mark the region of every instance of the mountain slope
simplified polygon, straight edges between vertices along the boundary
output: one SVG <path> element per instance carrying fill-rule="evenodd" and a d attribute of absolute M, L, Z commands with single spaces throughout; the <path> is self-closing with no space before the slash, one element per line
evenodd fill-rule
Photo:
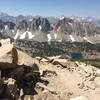
<path fill-rule="evenodd" d="M 74 18 L 61 17 L 60 19 L 51 17 L 46 17 L 46 18 L 39 16 L 34 17 L 30 16 L 26 16 L 20 15 L 16 17 L 13 17 L 3 13 L 0 13 L 0 34 L 7 37 L 7 36 L 12 38 L 16 40 L 21 39 L 27 39 L 37 41 L 43 40 L 40 42 L 47 41 L 57 41 L 61 42 L 61 41 L 78 42 L 89 42 L 93 44 L 98 43 L 100 43 L 100 27 L 94 19 L 91 19 L 91 17 L 83 19 L 81 18 L 76 17 Z"/>

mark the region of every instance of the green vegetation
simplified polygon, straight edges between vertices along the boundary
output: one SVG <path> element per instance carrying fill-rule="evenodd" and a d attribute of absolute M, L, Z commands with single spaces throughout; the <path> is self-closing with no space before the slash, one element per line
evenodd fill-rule
<path fill-rule="evenodd" d="M 80 61 L 85 63 L 88 64 L 95 66 L 95 67 L 100 68 L 100 59 L 80 59 Z"/>
<path fill-rule="evenodd" d="M 88 43 L 83 42 L 81 43 L 77 42 L 73 43 L 67 42 L 54 42 L 53 40 L 49 46 L 48 42 L 44 42 L 28 41 L 27 40 L 25 41 L 19 40 L 18 42 L 17 40 L 15 44 L 17 48 L 21 50 L 26 52 L 33 57 L 39 56 L 43 57 L 47 56 L 51 56 L 62 55 L 66 60 L 67 58 L 72 60 L 75 61 L 75 60 L 83 62 L 87 64 L 93 65 L 94 66 L 100 68 L 100 58 L 96 59 L 98 57 L 96 57 L 100 52 L 100 44 L 95 44 L 95 45 Z"/>

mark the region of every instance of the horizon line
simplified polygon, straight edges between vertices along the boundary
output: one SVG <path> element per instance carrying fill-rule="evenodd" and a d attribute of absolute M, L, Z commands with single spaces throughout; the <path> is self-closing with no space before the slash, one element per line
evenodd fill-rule
<path fill-rule="evenodd" d="M 74 14 L 70 15 L 66 15 L 62 14 L 57 16 L 53 15 L 43 15 L 35 14 L 37 15 L 33 14 L 28 14 L 20 13 L 15 15 L 10 13 L 0 11 L 0 14 L 8 14 L 6 15 L 14 17 L 23 16 L 29 16 L 36 17 L 34 16 L 46 17 L 50 17 L 59 18 L 63 16 L 66 17 L 75 17 L 88 18 L 86 17 L 99 18 L 100 20 L 100 16 L 96 16 L 88 15 L 81 16 L 83 15 L 72 15 Z"/>

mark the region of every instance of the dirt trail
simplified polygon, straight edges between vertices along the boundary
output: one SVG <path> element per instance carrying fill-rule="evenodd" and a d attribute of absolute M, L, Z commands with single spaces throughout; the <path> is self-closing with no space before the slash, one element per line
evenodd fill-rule
<path fill-rule="evenodd" d="M 73 71 L 70 71 L 66 68 L 62 68 L 60 65 L 59 67 L 55 65 L 44 63 L 45 64 L 40 64 L 40 70 L 48 70 L 56 72 L 57 76 L 53 75 L 51 77 L 47 77 L 47 81 L 48 79 L 50 83 L 49 83 L 48 87 L 49 87 L 61 94 L 65 94 L 63 95 L 67 98 L 64 100 L 67 100 L 68 92 L 70 96 L 71 97 L 84 96 L 88 97 L 89 100 L 100 100 L 100 89 L 91 89 L 86 86 L 86 82 L 89 86 L 89 83 L 91 83 L 95 82 L 93 80 L 93 82 L 86 80 L 85 82 L 84 79 L 85 75 L 83 69 L 79 68 L 80 67 L 72 66 L 76 69 L 73 69 L 72 67 Z M 84 85 L 79 87 L 78 85 L 80 82 L 80 85 L 83 81 Z M 90 88 L 92 85 L 90 84 Z M 72 63 L 74 62 L 69 62 Z M 71 66 L 69 67 L 71 68 Z M 84 65 L 83 67 L 85 67 Z M 80 73 L 81 72 L 83 73 Z"/>

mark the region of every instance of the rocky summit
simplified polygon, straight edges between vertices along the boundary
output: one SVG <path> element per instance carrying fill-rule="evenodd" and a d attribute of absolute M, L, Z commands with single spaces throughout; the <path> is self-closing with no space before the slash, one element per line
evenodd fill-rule
<path fill-rule="evenodd" d="M 52 41 L 56 41 L 63 42 L 61 41 L 70 42 L 88 42 L 92 44 L 100 43 L 100 25 L 98 25 L 97 21 L 91 21 L 87 19 L 89 18 L 82 19 L 84 18 L 73 17 L 75 18 L 68 17 L 64 17 L 58 18 L 50 17 L 32 16 L 24 16 L 20 15 L 16 17 L 10 16 L 6 14 L 3 15 L 3 18 L 1 13 L 0 22 L 0 38 L 5 38 L 9 37 L 14 39 L 15 40 L 30 40 L 34 41 L 43 42 L 48 41 L 48 42 Z"/>
<path fill-rule="evenodd" d="M 13 42 L 11 43 L 10 39 L 3 39 L 1 40 L 0 41 L 0 99 L 3 100 L 51 100 L 99 100 L 100 98 L 100 69 L 97 68 L 89 64 L 84 63 L 80 61 L 75 61 L 68 58 L 65 59 L 62 55 L 56 56 L 49 56 L 41 57 L 37 56 L 33 58 L 26 53 L 18 49 L 14 43 Z"/>

